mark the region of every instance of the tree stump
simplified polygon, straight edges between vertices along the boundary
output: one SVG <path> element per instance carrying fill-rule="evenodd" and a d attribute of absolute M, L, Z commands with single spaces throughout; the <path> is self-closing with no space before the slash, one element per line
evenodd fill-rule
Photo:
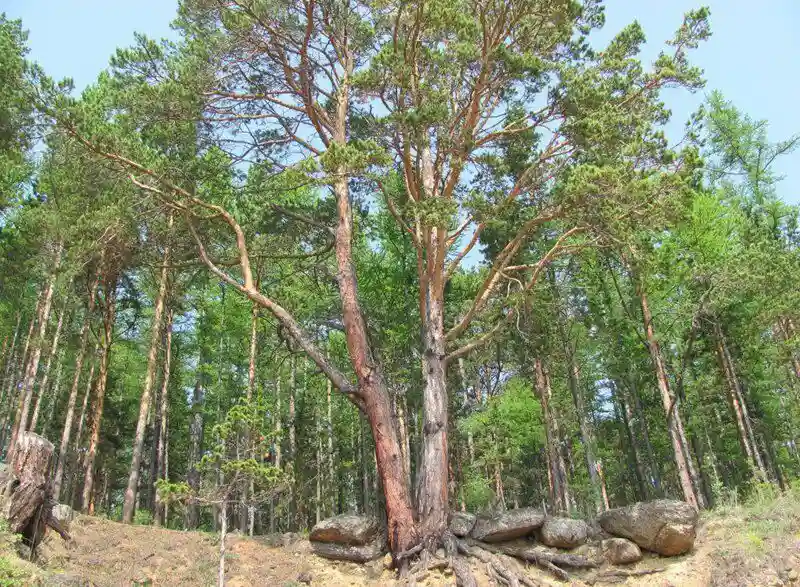
<path fill-rule="evenodd" d="M 43 537 L 47 526 L 53 527 L 63 538 L 68 540 L 69 536 L 52 514 L 54 503 L 49 475 L 51 460 L 54 448 L 48 440 L 32 432 L 21 432 L 11 461 L 10 475 L 6 480 L 3 496 L 6 501 L 4 508 L 10 531 L 21 534 L 24 542 L 34 549 Z"/>

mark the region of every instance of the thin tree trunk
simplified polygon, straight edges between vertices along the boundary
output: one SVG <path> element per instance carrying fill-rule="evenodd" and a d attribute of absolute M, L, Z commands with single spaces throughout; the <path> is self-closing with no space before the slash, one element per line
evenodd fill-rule
<path fill-rule="evenodd" d="M 62 349 L 58 362 L 55 382 L 50 395 L 50 403 L 47 417 L 42 427 L 42 434 L 46 439 L 49 435 L 50 426 L 53 422 L 57 405 L 59 401 L 63 371 L 65 360 L 65 351 Z"/>
<path fill-rule="evenodd" d="M 28 360 L 28 355 L 31 343 L 33 339 L 35 326 L 40 315 L 43 298 L 46 288 L 42 288 L 37 299 L 37 303 L 31 318 L 21 358 L 17 363 L 16 367 L 13 371 L 11 380 L 9 379 L 5 395 L 7 399 L 4 407 L 4 413 L 2 427 L 0 430 L 1 440 L 0 445 L 5 446 L 7 438 L 6 435 L 10 417 L 14 412 L 14 406 L 19 393 L 18 385 L 25 371 L 25 366 Z M 7 451 L 6 457 L 10 456 Z"/>
<path fill-rule="evenodd" d="M 549 376 L 541 358 L 536 358 L 534 362 L 535 376 L 535 388 L 541 404 L 545 425 L 548 463 L 552 480 L 553 495 L 551 497 L 551 504 L 555 512 L 567 512 L 569 507 L 567 480 L 563 459 L 559 448 L 560 440 L 557 418 L 554 413 L 551 404 L 552 393 Z"/>
<path fill-rule="evenodd" d="M 697 509 L 698 503 L 694 490 L 685 453 L 681 434 L 682 424 L 679 425 L 680 415 L 678 400 L 671 391 L 659 344 L 656 336 L 652 317 L 647 298 L 639 281 L 637 279 L 636 288 L 642 311 L 646 339 L 648 348 L 655 371 L 659 389 L 667 421 L 668 430 L 671 441 L 679 479 L 685 501 Z"/>
<path fill-rule="evenodd" d="M 333 429 L 332 406 L 332 383 L 328 379 L 326 392 L 327 412 L 327 451 L 328 481 L 327 486 L 329 506 L 327 510 L 329 515 L 334 515 L 337 501 L 338 485 L 335 474 L 334 457 Z"/>
<path fill-rule="evenodd" d="M 22 317 L 22 312 L 17 312 L 17 320 L 10 349 L 5 359 L 2 382 L 0 384 L 0 406 L 2 406 L 7 394 L 7 386 L 10 390 L 9 382 L 13 376 L 15 364 L 18 358 L 16 354 L 18 350 L 17 345 L 18 338 Z"/>
<path fill-rule="evenodd" d="M 749 414 L 731 356 L 728 350 L 725 338 L 720 325 L 715 320 L 714 329 L 717 345 L 717 355 L 722 373 L 727 386 L 729 403 L 734 414 L 741 445 L 744 453 L 751 467 L 754 476 L 763 480 L 767 480 L 766 469 L 758 449 L 752 429 L 749 425 Z"/>
<path fill-rule="evenodd" d="M 323 507 L 322 488 L 323 471 L 322 442 L 321 417 L 318 408 L 315 411 L 315 429 L 317 438 L 315 459 L 316 473 L 316 490 L 315 513 L 315 523 L 319 523 L 322 518 Z"/>
<path fill-rule="evenodd" d="M 66 456 L 71 437 L 75 407 L 79 386 L 80 377 L 85 359 L 90 331 L 90 324 L 96 301 L 96 292 L 100 275 L 99 266 L 90 288 L 86 312 L 80 333 L 80 347 L 75 360 L 75 370 L 67 406 L 53 487 L 53 493 L 56 499 L 59 499 L 63 479 Z M 89 377 L 89 385 L 91 385 L 92 373 Z"/>
<path fill-rule="evenodd" d="M 258 346 L 257 325 L 258 327 L 259 308 L 258 304 L 253 303 L 252 307 L 248 373 L 248 385 L 246 398 L 249 404 L 253 397 L 256 386 L 256 374 Z M 254 527 L 255 508 L 247 505 L 248 493 L 247 487 L 242 490 L 239 511 L 239 529 L 242 534 L 246 533 L 248 529 Z M 251 430 L 245 430 L 243 442 L 247 448 L 248 454 L 252 452 Z"/>
<path fill-rule="evenodd" d="M 148 417 L 150 409 L 157 365 L 159 344 L 162 334 L 162 319 L 168 287 L 169 275 L 170 245 L 166 244 L 164 251 L 159 288 L 155 303 L 147 362 L 147 369 L 140 401 L 138 419 L 132 449 L 132 459 L 129 471 L 128 481 L 123 500 L 122 523 L 132 523 L 135 511 L 143 449 Z M 171 231 L 174 217 L 170 214 L 168 230 Z"/>
<path fill-rule="evenodd" d="M 620 450 L 628 456 L 629 465 L 636 479 L 636 484 L 634 488 L 634 494 L 638 500 L 646 500 L 650 494 L 636 441 L 631 423 L 632 419 L 631 402 L 624 392 L 624 387 L 614 381 L 613 386 L 613 404 L 615 412 L 615 419 L 621 424 L 623 432 L 620 436 Z M 622 438 L 624 433 L 625 443 Z M 628 450 L 624 450 L 627 444 Z"/>
<path fill-rule="evenodd" d="M 297 456 L 296 449 L 296 430 L 295 426 L 296 414 L 296 359 L 294 355 L 291 357 L 290 372 L 290 379 L 288 405 L 288 435 L 289 447 L 287 468 L 290 480 L 288 518 L 288 530 L 293 529 L 296 522 L 297 506 L 297 499 L 296 460 Z"/>
<path fill-rule="evenodd" d="M 171 360 L 173 317 L 173 311 L 168 307 L 166 317 L 164 339 L 164 355 L 163 378 L 158 409 L 158 418 L 159 428 L 156 463 L 157 478 L 167 480 L 167 451 L 168 441 L 169 387 L 171 372 Z M 156 526 L 166 523 L 165 516 L 165 510 L 166 506 L 163 502 L 160 495 L 156 491 L 154 521 Z"/>
<path fill-rule="evenodd" d="M 192 407 L 192 416 L 190 426 L 190 444 L 187 480 L 189 487 L 196 492 L 200 485 L 200 474 L 197 468 L 202 454 L 202 449 L 204 429 L 203 407 L 204 397 L 204 391 L 201 380 L 202 375 L 199 369 L 193 394 Z M 199 513 L 197 504 L 192 502 L 187 505 L 187 528 L 196 529 L 199 524 Z"/>
<path fill-rule="evenodd" d="M 39 330 L 32 347 L 30 360 L 28 362 L 20 393 L 21 404 L 14 423 L 8 451 L 9 460 L 13 460 L 13 453 L 17 437 L 20 431 L 26 429 L 35 382 L 48 324 L 57 275 L 61 263 L 63 244 L 59 243 L 57 247 L 51 275 L 45 291 L 41 312 L 39 318 Z"/>
<path fill-rule="evenodd" d="M 282 467 L 282 408 L 281 385 L 281 377 L 279 373 L 276 379 L 275 396 L 274 431 L 275 431 L 274 454 L 274 458 L 273 462 L 276 469 L 280 471 Z M 277 498 L 272 497 L 270 507 L 270 532 L 274 533 L 276 529 L 277 514 L 276 510 L 277 502 Z"/>
<path fill-rule="evenodd" d="M 225 566 L 226 548 L 227 526 L 227 493 L 223 495 L 223 496 L 220 508 L 220 540 L 218 566 L 218 587 L 224 587 L 225 583 Z M 224 483 L 224 479 L 222 479 L 220 484 Z"/>
<path fill-rule="evenodd" d="M 94 467 L 100 434 L 110 359 L 116 306 L 116 278 L 107 281 L 104 313 L 102 347 L 102 352 L 95 391 L 94 409 L 92 415 L 89 439 L 84 465 L 84 484 L 82 496 L 82 505 L 84 512 L 90 503 L 94 487 Z"/>
<path fill-rule="evenodd" d="M 604 506 L 600 482 L 596 466 L 594 437 L 582 389 L 580 385 L 580 370 L 574 355 L 574 350 L 568 347 L 568 379 L 577 415 L 584 451 L 586 464 L 592 490 L 592 495 L 597 513 L 603 512 Z"/>
<path fill-rule="evenodd" d="M 47 386 L 54 358 L 57 356 L 60 337 L 66 310 L 66 302 L 60 312 L 58 317 L 56 330 L 51 345 L 50 351 L 45 366 L 42 380 L 39 387 L 39 392 L 35 402 L 34 411 L 30 423 L 25 429 L 35 431 L 37 424 L 42 400 L 47 391 Z"/>

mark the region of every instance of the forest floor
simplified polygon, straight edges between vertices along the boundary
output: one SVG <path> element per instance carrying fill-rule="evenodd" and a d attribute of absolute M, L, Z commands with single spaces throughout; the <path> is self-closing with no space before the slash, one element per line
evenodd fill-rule
<path fill-rule="evenodd" d="M 0 533 L 0 586 L 13 587 L 30 585 L 71 587 L 86 586 L 147 586 L 160 587 L 195 586 L 202 587 L 216 584 L 219 545 L 217 536 L 207 533 L 161 529 L 148 526 L 125 525 L 102 518 L 81 516 L 71 525 L 72 543 L 66 544 L 55 534 L 48 536 L 41 547 L 37 564 L 27 562 L 16 556 L 13 541 L 9 535 Z M 770 587 L 800 585 L 800 493 L 791 492 L 781 496 L 768 496 L 743 504 L 731 503 L 703 516 L 694 551 L 684 557 L 664 558 L 650 555 L 628 570 L 664 569 L 656 574 L 610 580 L 596 578 L 596 572 L 607 573 L 609 568 L 574 575 L 573 586 L 594 585 L 622 585 L 644 587 Z M 301 537 L 280 536 L 247 538 L 232 534 L 228 540 L 226 584 L 231 587 L 302 587 L 301 579 L 324 587 L 396 586 L 394 574 L 385 568 L 382 559 L 366 565 L 331 562 L 311 554 L 308 542 Z M 453 576 L 432 571 L 418 586 L 455 585 Z M 529 575 L 543 585 L 567 585 L 536 569 L 529 569 Z M 481 568 L 474 568 L 481 587 L 490 585 Z"/>

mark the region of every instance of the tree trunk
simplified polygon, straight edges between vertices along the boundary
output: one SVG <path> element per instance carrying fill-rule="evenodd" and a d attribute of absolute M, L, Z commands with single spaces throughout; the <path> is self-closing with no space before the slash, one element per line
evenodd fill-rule
<path fill-rule="evenodd" d="M 755 477 L 765 481 L 767 480 L 766 468 L 758 449 L 752 429 L 749 422 L 749 414 L 731 356 L 728 350 L 725 337 L 719 322 L 714 321 L 714 329 L 718 361 L 725 381 L 727 385 L 729 403 L 734 414 L 741 445 Z"/>
<path fill-rule="evenodd" d="M 116 276 L 108 281 L 105 289 L 105 302 L 103 326 L 102 351 L 95 390 L 94 410 L 92 414 L 89 441 L 84 463 L 84 485 L 82 495 L 82 511 L 86 511 L 91 505 L 91 499 L 93 495 L 94 483 L 94 465 L 99 441 L 107 382 L 113 336 L 114 323 L 116 308 Z"/>
<path fill-rule="evenodd" d="M 41 435 L 48 439 L 51 424 L 54 422 L 56 409 L 58 405 L 61 394 L 61 389 L 62 377 L 64 369 L 65 359 L 65 352 L 63 349 L 58 360 L 58 365 L 56 373 L 56 377 L 50 398 L 51 399 L 47 417 L 42 427 L 42 431 Z"/>
<path fill-rule="evenodd" d="M 337 501 L 338 485 L 335 473 L 334 458 L 333 428 L 332 407 L 332 383 L 328 379 L 326 392 L 327 410 L 327 419 L 326 423 L 327 429 L 327 455 L 328 479 L 327 488 L 329 505 L 327 509 L 328 515 L 334 515 Z"/>
<path fill-rule="evenodd" d="M 35 431 L 37 424 L 42 400 L 47 392 L 47 386 L 54 358 L 57 356 L 60 337 L 66 310 L 66 302 L 60 311 L 57 323 L 57 327 L 51 345 L 50 352 L 47 359 L 42 380 L 39 387 L 39 393 L 36 399 L 34 410 L 30 423 L 25 429 Z"/>
<path fill-rule="evenodd" d="M 297 494 L 296 463 L 296 430 L 295 426 L 296 414 L 296 387 L 297 383 L 296 372 L 296 356 L 291 356 L 289 393 L 288 404 L 288 436 L 289 446 L 287 468 L 290 483 L 289 492 L 288 523 L 288 529 L 292 530 L 296 521 L 297 508 L 296 503 L 298 498 Z"/>
<path fill-rule="evenodd" d="M 136 507 L 136 502 L 143 449 L 148 418 L 150 411 L 153 387 L 156 373 L 159 344 L 162 333 L 162 319 L 168 287 L 169 275 L 170 245 L 166 244 L 164 251 L 159 288 L 155 303 L 147 362 L 147 368 L 141 396 L 138 418 L 132 449 L 132 459 L 129 471 L 128 481 L 124 496 L 122 515 L 122 523 L 132 523 Z M 168 229 L 171 230 L 174 216 L 170 215 Z"/>
<path fill-rule="evenodd" d="M 555 513 L 566 512 L 569 508 L 567 480 L 563 459 L 559 446 L 560 441 L 557 420 L 551 406 L 552 393 L 549 376 L 541 358 L 536 358 L 534 362 L 535 377 L 534 386 L 541 404 L 546 434 L 546 452 L 552 487 L 551 505 Z"/>
<path fill-rule="evenodd" d="M 163 379 L 158 408 L 158 419 L 159 429 L 156 462 L 157 479 L 167 479 L 166 463 L 167 459 L 169 400 L 169 387 L 171 372 L 171 355 L 172 341 L 173 313 L 171 309 L 167 309 L 164 339 L 164 356 Z M 156 491 L 154 521 L 156 526 L 166 523 L 165 516 L 165 505 Z"/>
<path fill-rule="evenodd" d="M 17 354 L 18 350 L 17 345 L 18 338 L 22 317 L 21 312 L 17 312 L 17 320 L 10 348 L 7 354 L 4 354 L 5 361 L 4 365 L 2 382 L 0 382 L 0 407 L 3 407 L 3 402 L 6 398 L 7 388 L 13 376 L 15 363 L 17 362 Z"/>
<path fill-rule="evenodd" d="M 13 453 L 18 433 L 26 429 L 35 382 L 46 333 L 50 313 L 57 275 L 61 263 L 63 244 L 59 243 L 57 247 L 51 275 L 45 292 L 39 319 L 39 330 L 33 345 L 30 358 L 28 362 L 20 393 L 21 404 L 14 423 L 8 451 L 10 460 L 13 460 Z"/>
<path fill-rule="evenodd" d="M 595 505 L 596 512 L 599 513 L 607 508 L 602 497 L 602 491 L 596 465 L 594 437 L 589 415 L 584 398 L 583 391 L 580 385 L 580 371 L 574 353 L 574 349 L 567 348 L 568 364 L 568 379 L 577 415 L 585 456 L 586 464 L 592 490 L 592 494 Z"/>
<path fill-rule="evenodd" d="M 225 568 L 226 548 L 227 526 L 227 493 L 225 493 L 222 498 L 220 517 L 219 544 L 218 571 L 218 587 L 224 587 L 225 583 Z M 224 482 L 224 478 L 220 481 Z"/>
<path fill-rule="evenodd" d="M 38 318 L 41 312 L 43 298 L 46 288 L 43 288 L 40 292 L 38 297 L 36 306 L 32 315 L 21 358 L 17 363 L 16 367 L 13 371 L 12 376 L 8 383 L 6 393 L 7 398 L 6 403 L 3 407 L 4 414 L 0 434 L 2 437 L 0 440 L 0 445 L 5 446 L 6 444 L 9 420 L 12 414 L 16 414 L 14 410 L 14 406 L 19 395 L 18 385 L 25 371 L 25 365 L 27 364 L 30 345 L 33 339 L 35 326 Z M 10 456 L 7 450 L 6 457 Z"/>
<path fill-rule="evenodd" d="M 7 519 L 10 533 L 21 534 L 24 542 L 34 550 L 44 536 L 47 525 L 53 526 L 64 538 L 70 538 L 56 521 L 52 519 L 52 490 L 49 477 L 53 446 L 48 440 L 31 432 L 21 431 L 18 436 L 17 445 L 11 465 L 11 471 L 18 482 L 9 497 Z"/>
<path fill-rule="evenodd" d="M 274 452 L 274 465 L 280 472 L 282 465 L 282 410 L 281 387 L 281 377 L 279 373 L 276 379 L 275 396 L 274 429 L 275 433 Z M 274 496 L 271 500 L 270 511 L 270 532 L 274 533 L 276 529 L 277 514 L 276 510 L 277 500 Z"/>
<path fill-rule="evenodd" d="M 2 446 L 6 446 L 9 420 L 12 414 L 16 417 L 17 413 L 14 409 L 20 393 L 19 385 L 26 370 L 26 366 L 28 362 L 28 352 L 33 341 L 33 335 L 42 307 L 42 303 L 46 287 L 39 290 L 39 296 L 36 300 L 36 306 L 31 317 L 31 321 L 28 327 L 28 334 L 25 338 L 25 345 L 22 352 L 22 360 L 18 361 L 11 378 L 8 383 L 6 394 L 7 399 L 6 404 L 3 408 L 3 423 L 0 432 L 2 435 Z M 6 454 L 6 459 L 11 456 L 7 449 Z"/>
<path fill-rule="evenodd" d="M 203 405 L 204 399 L 204 391 L 201 379 L 203 375 L 199 370 L 193 394 L 192 407 L 192 415 L 190 425 L 190 444 L 188 464 L 187 483 L 193 491 L 199 490 L 200 482 L 200 474 L 197 468 L 202 455 L 202 450 L 204 430 Z M 199 512 L 196 504 L 192 502 L 187 505 L 187 528 L 196 529 L 199 524 Z"/>
<path fill-rule="evenodd" d="M 68 399 L 66 412 L 61 441 L 59 449 L 56 472 L 53 484 L 53 490 L 56 500 L 60 500 L 60 493 L 64 472 L 65 461 L 72 431 L 74 414 L 78 391 L 80 378 L 87 351 L 91 319 L 96 300 L 96 292 L 99 281 L 100 271 L 99 266 L 90 288 L 86 312 L 80 333 L 80 347 L 76 357 L 74 377 Z M 89 374 L 89 385 L 91 385 L 92 374 Z"/>
<path fill-rule="evenodd" d="M 418 253 L 418 271 L 420 283 L 420 312 L 422 343 L 422 367 L 424 384 L 422 398 L 422 451 L 417 476 L 417 512 L 421 537 L 430 546 L 437 544 L 447 527 L 449 512 L 448 396 L 445 359 L 446 355 L 444 323 L 444 297 L 445 275 L 444 265 L 448 249 L 446 228 L 428 225 L 417 219 L 417 239 L 420 243 Z M 420 173 L 426 197 L 435 197 L 436 187 L 431 149 L 426 137 L 420 147 Z"/>
<path fill-rule="evenodd" d="M 621 427 L 620 440 L 620 451 L 627 456 L 628 466 L 637 481 L 633 488 L 636 500 L 643 501 L 649 497 L 649 493 L 645 474 L 631 423 L 630 399 L 625 396 L 624 388 L 615 381 L 612 387 L 612 399 L 615 415 L 615 419 Z"/>
<path fill-rule="evenodd" d="M 640 282 L 637 279 L 636 288 L 642 311 L 646 339 L 648 348 L 655 371 L 659 389 L 666 417 L 668 431 L 672 445 L 679 479 L 685 501 L 697 509 L 698 503 L 694 490 L 689 470 L 689 465 L 684 450 L 684 444 L 681 433 L 682 425 L 678 423 L 680 416 L 678 401 L 670 389 L 669 382 L 653 324 L 653 319 L 646 296 Z"/>

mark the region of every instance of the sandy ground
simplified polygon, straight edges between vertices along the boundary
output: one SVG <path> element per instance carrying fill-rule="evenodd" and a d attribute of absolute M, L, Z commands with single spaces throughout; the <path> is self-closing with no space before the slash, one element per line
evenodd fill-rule
<path fill-rule="evenodd" d="M 219 543 L 216 535 L 125 525 L 99 518 L 79 517 L 71 526 L 73 541 L 67 545 L 57 535 L 50 535 L 42 546 L 39 564 L 45 566 L 51 576 L 45 585 L 115 587 L 148 586 L 159 587 L 216 585 Z M 730 530 L 736 525 L 712 522 L 701 525 L 695 549 L 689 556 L 671 558 L 647 557 L 636 565 L 625 567 L 630 570 L 661 569 L 657 574 L 597 581 L 592 571 L 581 575 L 575 574 L 571 586 L 596 585 L 622 585 L 638 587 L 771 587 L 798 585 L 785 577 L 800 562 L 800 537 L 794 536 L 794 543 L 777 545 L 755 564 L 736 549 L 726 549 L 725 541 L 731 539 Z M 248 538 L 231 535 L 228 541 L 226 584 L 230 587 L 300 587 L 305 584 L 326 587 L 395 586 L 394 573 L 385 569 L 382 559 L 366 565 L 332 562 L 313 555 L 307 541 L 300 539 L 285 546 L 272 546 L 267 538 Z M 433 570 L 418 586 L 456 585 L 453 576 Z M 567 586 L 535 568 L 528 568 L 529 576 L 542 585 Z M 479 565 L 474 568 L 481 587 L 491 585 Z M 605 566 L 600 572 L 614 570 Z"/>

